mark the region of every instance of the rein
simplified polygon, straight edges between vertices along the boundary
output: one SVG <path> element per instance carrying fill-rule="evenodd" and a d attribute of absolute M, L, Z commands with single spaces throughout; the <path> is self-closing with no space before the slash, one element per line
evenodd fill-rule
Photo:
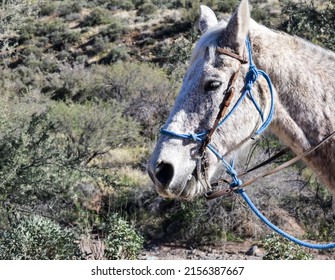
<path fill-rule="evenodd" d="M 210 191 L 212 186 L 217 185 L 219 183 L 210 184 L 208 177 L 207 170 L 208 166 L 206 154 L 206 149 L 210 150 L 217 158 L 221 160 L 227 172 L 231 177 L 231 181 L 224 181 L 229 184 L 229 188 L 205 194 L 207 199 L 212 199 L 234 192 L 240 194 L 251 209 L 261 220 L 273 230 L 290 240 L 302 246 L 314 249 L 330 249 L 335 248 L 335 243 L 325 244 L 313 244 L 302 241 L 288 234 L 277 227 L 264 217 L 252 202 L 242 188 L 249 185 L 260 179 L 275 173 L 291 165 L 314 151 L 318 148 L 326 141 L 335 135 L 335 131 L 327 136 L 327 137 L 315 146 L 311 148 L 285 163 L 261 175 L 242 183 L 239 177 L 261 167 L 279 157 L 287 151 L 283 151 L 264 162 L 249 170 L 241 174 L 237 174 L 234 168 L 234 161 L 228 163 L 211 144 L 211 139 L 216 129 L 223 125 L 226 121 L 234 112 L 241 102 L 247 97 L 251 100 L 258 112 L 262 120 L 262 124 L 255 133 L 257 135 L 262 133 L 269 125 L 273 117 L 274 111 L 274 94 L 271 79 L 264 71 L 257 69 L 252 58 L 252 51 L 249 38 L 247 36 L 246 41 L 246 45 L 248 53 L 248 61 L 239 55 L 234 53 L 227 49 L 221 48 L 217 48 L 217 52 L 228 56 L 237 59 L 240 63 L 238 70 L 231 76 L 226 89 L 223 93 L 224 97 L 220 105 L 218 114 L 211 129 L 201 133 L 178 133 L 162 128 L 159 133 L 175 138 L 184 139 L 202 143 L 199 150 L 199 155 L 196 166 L 197 176 L 200 183 Z M 260 75 L 264 77 L 268 85 L 270 93 L 270 109 L 267 117 L 264 121 L 264 115 L 262 110 L 254 98 L 252 91 L 253 86 Z M 235 89 L 234 85 L 237 79 L 242 64 L 247 64 L 249 61 L 249 70 L 246 75 L 245 80 L 245 85 L 240 97 L 229 112 L 227 112 L 235 93 Z"/>

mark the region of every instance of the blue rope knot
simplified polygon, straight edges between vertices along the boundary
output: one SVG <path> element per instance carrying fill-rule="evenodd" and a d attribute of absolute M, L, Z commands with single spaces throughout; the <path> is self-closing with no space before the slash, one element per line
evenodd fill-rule
<path fill-rule="evenodd" d="M 257 80 L 259 76 L 259 72 L 256 66 L 251 62 L 250 67 L 249 65 L 249 70 L 246 75 L 246 82 L 245 89 L 249 91 L 251 90 L 253 85 Z"/>
<path fill-rule="evenodd" d="M 198 138 L 198 135 L 195 133 L 190 133 L 189 135 L 190 139 L 194 141 L 195 142 L 197 142 Z"/>
<path fill-rule="evenodd" d="M 243 183 L 242 180 L 241 180 L 236 176 L 232 176 L 233 181 L 232 182 L 229 186 L 231 187 L 229 188 L 234 188 L 242 186 Z"/>
<path fill-rule="evenodd" d="M 230 175 L 232 179 L 232 183 L 230 184 L 230 188 L 233 188 L 241 186 L 243 183 L 238 177 L 238 175 L 235 169 L 234 168 L 234 161 L 233 158 L 230 162 L 230 164 L 225 168 L 227 169 L 226 172 Z"/>

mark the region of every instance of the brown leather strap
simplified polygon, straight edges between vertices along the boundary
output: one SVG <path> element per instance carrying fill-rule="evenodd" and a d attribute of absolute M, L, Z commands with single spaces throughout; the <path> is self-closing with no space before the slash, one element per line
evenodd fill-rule
<path fill-rule="evenodd" d="M 317 149 L 328 140 L 334 136 L 335 135 L 335 131 L 334 131 L 316 145 L 308 149 L 304 152 L 290 160 L 284 163 L 269 171 L 262 174 L 261 175 L 249 180 L 244 183 L 243 183 L 241 187 L 243 187 L 247 186 L 251 184 L 259 179 L 263 178 L 278 172 L 287 167 L 295 163 L 308 155 Z"/>
<path fill-rule="evenodd" d="M 218 53 L 226 55 L 236 59 L 242 64 L 247 64 L 248 62 L 248 60 L 241 56 L 229 50 L 230 49 L 222 48 L 218 47 L 217 50 Z"/>
<path fill-rule="evenodd" d="M 288 148 L 285 148 L 280 151 L 266 160 L 260 163 L 244 172 L 240 174 L 238 174 L 238 177 L 243 176 L 253 171 L 265 166 L 266 165 L 272 162 L 278 158 L 284 155 L 290 151 L 290 148 L 286 147 Z"/>
<path fill-rule="evenodd" d="M 229 50 L 229 49 L 218 47 L 216 51 L 220 53 L 231 57 L 238 60 L 240 62 L 238 70 L 232 75 L 229 81 L 226 89 L 223 93 L 224 97 L 220 105 L 220 108 L 218 114 L 212 127 L 207 135 L 200 148 L 200 156 L 202 156 L 207 146 L 211 141 L 211 138 L 215 131 L 221 119 L 225 116 L 227 109 L 228 108 L 233 97 L 235 92 L 235 88 L 234 85 L 238 77 L 239 71 L 240 73 L 241 64 L 245 64 L 249 62 L 246 59 L 239 55 Z"/>
<path fill-rule="evenodd" d="M 226 89 L 223 94 L 224 96 L 219 108 L 219 111 L 212 127 L 208 133 L 205 139 L 200 148 L 200 152 L 201 156 L 204 153 L 205 149 L 210 142 L 211 138 L 215 131 L 220 121 L 225 115 L 228 108 L 235 93 L 235 89 L 234 85 L 237 79 L 238 75 L 240 71 L 240 64 L 239 67 L 237 71 L 232 75 L 229 81 Z"/>

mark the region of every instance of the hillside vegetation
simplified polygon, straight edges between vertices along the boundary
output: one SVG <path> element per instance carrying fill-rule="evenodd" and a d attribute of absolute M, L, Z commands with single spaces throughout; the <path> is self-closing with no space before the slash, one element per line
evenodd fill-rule
<path fill-rule="evenodd" d="M 247 239 L 262 244 L 268 253 L 266 258 L 314 258 L 313 253 L 299 249 L 268 235 L 269 231 L 246 209 L 238 197 L 231 197 L 208 203 L 202 198 L 192 203 L 158 198 L 146 173 L 146 163 L 158 135 L 159 127 L 164 123 L 179 89 L 193 45 L 199 36 L 195 23 L 198 17 L 200 1 L 178 0 L 138 0 L 126 1 L 104 0 L 55 1 L 25 0 L 6 0 L 0 6 L 0 63 L 1 67 L 0 122 L 0 253 L 0 259 L 137 259 L 143 247 L 148 248 L 156 244 L 165 243 L 201 245 L 206 244 L 223 244 L 227 241 L 242 242 Z M 306 167 L 299 164 L 281 175 L 278 182 L 265 181 L 250 191 L 262 211 L 279 225 L 296 231 L 301 237 L 325 242 L 335 239 L 334 222 L 330 212 L 331 197 Z M 327 0 L 319 4 L 283 0 L 270 4 L 266 2 L 253 4 L 253 18 L 269 26 L 304 37 L 324 47 L 334 49 L 334 6 L 332 0 Z M 251 149 L 251 162 L 267 157 L 282 147 L 271 135 L 267 135 Z M 223 19 L 237 6 L 238 0 L 217 1 L 201 1 L 216 10 Z M 275 253 L 265 247 L 272 242 L 282 244 Z M 284 256 L 280 250 L 286 250 L 290 247 L 291 256 Z M 276 189 L 279 184 L 287 188 Z"/>

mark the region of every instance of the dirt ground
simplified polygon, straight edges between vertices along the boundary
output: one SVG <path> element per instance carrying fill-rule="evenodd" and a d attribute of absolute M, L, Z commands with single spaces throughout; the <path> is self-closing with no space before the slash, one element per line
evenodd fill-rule
<path fill-rule="evenodd" d="M 225 245 L 213 247 L 214 246 L 203 246 L 195 248 L 189 247 L 185 247 L 177 246 L 173 244 L 164 244 L 156 246 L 143 250 L 139 257 L 140 259 L 145 260 L 249 260 L 247 259 L 256 260 L 261 260 L 265 252 L 258 248 L 251 254 L 247 254 L 248 250 L 254 245 L 249 241 L 244 243 L 227 242 Z"/>
<path fill-rule="evenodd" d="M 163 244 L 144 249 L 138 258 L 141 260 L 261 260 L 266 253 L 265 251 L 250 240 L 243 243 L 235 242 L 227 242 L 223 245 L 219 246 L 203 246 L 195 248 L 177 246 L 173 244 Z M 314 260 L 335 260 L 335 250 L 329 251 L 328 252 L 315 250 L 309 250 L 309 253 L 313 255 Z"/>

